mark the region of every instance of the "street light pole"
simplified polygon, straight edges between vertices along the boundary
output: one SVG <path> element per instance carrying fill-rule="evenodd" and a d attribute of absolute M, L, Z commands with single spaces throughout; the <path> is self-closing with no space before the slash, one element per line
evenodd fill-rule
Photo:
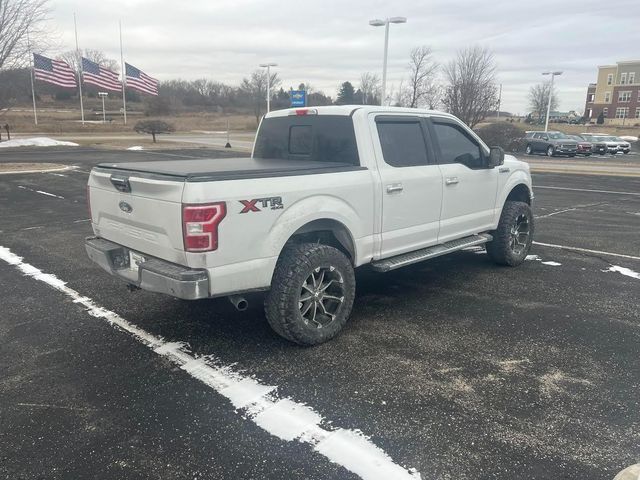
<path fill-rule="evenodd" d="M 384 20 L 376 19 L 369 21 L 369 25 L 377 27 L 380 26 L 385 26 L 385 32 L 383 64 L 381 96 L 381 105 L 384 105 L 385 101 L 386 91 L 387 69 L 388 57 L 389 29 L 389 25 L 392 23 L 398 24 L 407 22 L 406 17 L 391 17 Z"/>
<path fill-rule="evenodd" d="M 546 116 L 545 123 L 545 132 L 548 132 L 548 127 L 550 111 L 551 101 L 553 93 L 554 77 L 557 76 L 562 75 L 563 71 L 549 71 L 547 72 L 543 72 L 542 75 L 551 75 L 550 87 L 548 96 L 548 100 Z"/>
<path fill-rule="evenodd" d="M 270 73 L 270 67 L 275 66 L 277 66 L 277 63 L 264 63 L 259 65 L 260 67 L 268 69 L 267 70 L 267 113 L 271 112 L 270 111 L 270 80 L 271 82 Z"/>

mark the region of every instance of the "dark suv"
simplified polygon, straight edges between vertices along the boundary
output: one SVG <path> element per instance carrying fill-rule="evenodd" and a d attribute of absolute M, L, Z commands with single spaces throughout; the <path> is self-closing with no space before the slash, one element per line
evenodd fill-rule
<path fill-rule="evenodd" d="M 563 155 L 574 157 L 577 153 L 578 147 L 578 143 L 562 132 L 552 131 L 547 132 L 541 131 L 528 131 L 523 140 L 526 154 L 544 153 L 548 156 Z"/>

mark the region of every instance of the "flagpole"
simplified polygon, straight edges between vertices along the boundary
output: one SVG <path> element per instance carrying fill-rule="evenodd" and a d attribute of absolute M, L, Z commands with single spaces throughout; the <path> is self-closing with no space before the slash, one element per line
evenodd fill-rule
<path fill-rule="evenodd" d="M 121 64 L 122 86 L 123 109 L 124 117 L 124 123 L 126 126 L 127 122 L 126 99 L 126 72 L 125 65 L 123 57 L 123 51 L 122 34 L 121 21 L 119 21 L 120 50 L 121 58 Z"/>
<path fill-rule="evenodd" d="M 32 97 L 34 118 L 34 125 L 38 126 L 38 121 L 37 114 L 35 93 L 34 80 L 34 74 L 33 55 L 30 42 L 29 33 L 27 29 L 27 39 L 28 49 L 30 61 L 30 68 L 29 70 L 31 86 Z"/>
<path fill-rule="evenodd" d="M 77 28 L 76 15 L 74 11 L 74 27 L 75 31 L 76 53 L 77 59 L 79 63 L 79 76 L 78 81 L 80 101 L 81 113 L 82 125 L 85 126 L 85 121 L 83 104 L 82 85 L 82 76 L 83 72 L 82 67 L 82 56 L 81 56 L 78 44 L 78 37 Z"/>

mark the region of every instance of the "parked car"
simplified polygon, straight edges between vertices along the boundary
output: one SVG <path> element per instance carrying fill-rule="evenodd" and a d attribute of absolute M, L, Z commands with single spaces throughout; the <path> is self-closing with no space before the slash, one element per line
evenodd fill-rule
<path fill-rule="evenodd" d="M 524 144 L 524 150 L 526 154 L 544 153 L 548 156 L 565 155 L 573 157 L 577 154 L 578 148 L 578 142 L 570 138 L 564 133 L 556 131 L 527 131 L 522 143 Z"/>
<path fill-rule="evenodd" d="M 566 135 L 577 142 L 577 155 L 589 156 L 592 154 L 593 148 L 593 144 L 589 141 L 588 141 L 577 135 Z"/>
<path fill-rule="evenodd" d="M 614 139 L 616 138 L 610 135 L 594 133 L 583 133 L 579 135 L 586 140 L 591 141 L 594 146 L 594 150 L 601 154 L 609 153 L 614 155 L 621 151 L 620 146 L 620 142 Z"/>
<path fill-rule="evenodd" d="M 489 257 L 498 264 L 516 266 L 524 262 L 533 241 L 532 188 L 528 164 L 506 155 L 500 147 L 488 148 L 473 131 L 452 115 L 433 111 L 388 107 L 330 106 L 272 111 L 265 116 L 259 126 L 252 157 L 100 164 L 91 170 L 87 191 L 94 235 L 84 242 L 89 257 L 106 271 L 134 287 L 190 300 L 226 296 L 239 311 L 247 308 L 246 292 L 267 291 L 264 302 L 267 321 L 278 334 L 298 344 L 311 345 L 329 340 L 344 327 L 351 312 L 356 290 L 354 269 L 365 264 L 380 273 L 476 245 L 485 245 Z"/>
<path fill-rule="evenodd" d="M 619 137 L 614 137 L 614 139 L 618 142 L 619 146 L 619 151 L 620 151 L 624 154 L 629 154 L 631 149 L 631 143 Z"/>

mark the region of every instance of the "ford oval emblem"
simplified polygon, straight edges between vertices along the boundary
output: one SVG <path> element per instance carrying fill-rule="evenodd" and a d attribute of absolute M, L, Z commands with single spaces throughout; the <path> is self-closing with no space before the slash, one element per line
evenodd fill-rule
<path fill-rule="evenodd" d="M 128 203 L 124 201 L 121 201 L 119 204 L 119 209 L 126 213 L 131 213 L 133 209 L 132 206 Z"/>

